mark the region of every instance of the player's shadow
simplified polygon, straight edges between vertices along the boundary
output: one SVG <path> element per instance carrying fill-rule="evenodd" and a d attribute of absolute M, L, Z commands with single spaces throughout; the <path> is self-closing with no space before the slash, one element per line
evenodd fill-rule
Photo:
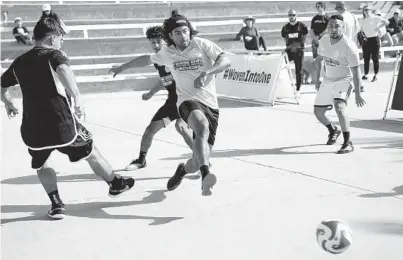
<path fill-rule="evenodd" d="M 262 155 L 290 155 L 303 154 L 307 155 L 312 154 L 336 154 L 337 148 L 331 151 L 327 151 L 323 149 L 325 151 L 311 151 L 307 150 L 303 151 L 299 150 L 300 151 L 286 151 L 289 150 L 303 148 L 327 146 L 323 144 L 311 144 L 313 145 L 292 146 L 282 147 L 263 149 L 239 149 L 217 150 L 213 150 L 210 156 L 212 158 L 235 157 L 245 156 Z M 162 158 L 162 160 L 179 160 L 186 159 L 192 156 L 191 152 L 178 157 L 172 157 Z"/>
<path fill-rule="evenodd" d="M 388 120 L 384 120 L 378 119 L 380 120 L 355 120 L 350 122 L 351 127 L 358 128 L 373 130 L 379 131 L 403 134 L 403 123 L 399 122 L 400 121 Z"/>
<path fill-rule="evenodd" d="M 167 224 L 173 221 L 183 219 L 183 217 L 166 217 L 146 216 L 123 214 L 109 214 L 103 209 L 126 207 L 139 205 L 159 203 L 166 199 L 166 195 L 165 194 L 166 190 L 156 190 L 147 192 L 150 194 L 139 201 L 93 202 L 87 202 L 75 204 L 66 204 L 66 216 L 80 217 L 84 218 L 99 219 L 124 220 L 148 220 L 153 221 L 148 225 L 158 225 Z M 7 213 L 26 213 L 30 214 L 29 216 L 10 218 L 2 218 L 1 223 L 2 225 L 10 223 L 33 221 L 50 221 L 46 214 L 49 209 L 49 205 L 2 205 L 1 208 L 2 214 Z"/>
<path fill-rule="evenodd" d="M 376 198 L 389 197 L 393 197 L 403 195 L 403 185 L 395 187 L 391 190 L 393 190 L 393 192 L 373 193 L 363 194 L 359 195 L 359 197 L 368 198 Z"/>
<path fill-rule="evenodd" d="M 57 177 L 58 182 L 79 182 L 100 181 L 104 181 L 99 177 L 94 174 L 95 173 L 89 174 L 83 174 L 63 175 L 59 173 L 58 172 Z M 36 184 L 40 184 L 40 182 L 36 174 L 34 175 L 29 175 L 12 178 L 6 179 L 1 181 L 1 184 L 23 185 L 32 184 L 30 185 Z M 136 182 L 139 181 L 157 180 L 162 179 L 168 179 L 168 177 L 150 177 L 146 178 L 135 178 Z M 118 171 L 120 170 L 116 171 L 114 172 L 120 172 Z"/>

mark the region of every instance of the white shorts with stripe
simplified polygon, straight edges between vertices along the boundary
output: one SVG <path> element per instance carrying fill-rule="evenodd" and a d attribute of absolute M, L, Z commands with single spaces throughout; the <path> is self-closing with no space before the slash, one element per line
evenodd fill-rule
<path fill-rule="evenodd" d="M 320 86 L 320 88 L 315 99 L 314 107 L 327 107 L 329 110 L 333 108 L 334 100 L 341 100 L 346 102 L 347 103 L 353 88 L 352 83 L 351 81 L 341 81 L 337 82 L 323 82 Z"/>

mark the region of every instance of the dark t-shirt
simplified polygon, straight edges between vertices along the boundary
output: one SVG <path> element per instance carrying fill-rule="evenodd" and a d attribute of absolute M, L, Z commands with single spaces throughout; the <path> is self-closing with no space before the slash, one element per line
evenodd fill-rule
<path fill-rule="evenodd" d="M 165 66 L 161 66 L 157 64 L 154 64 L 154 66 L 157 70 L 161 79 L 163 86 L 167 89 L 168 93 L 168 97 L 166 102 L 172 104 L 176 104 L 178 98 L 176 90 L 176 82 L 175 82 L 171 73 L 166 71 Z"/>
<path fill-rule="evenodd" d="M 49 148 L 66 146 L 76 138 L 75 118 L 72 112 L 70 97 L 66 92 L 64 87 L 59 80 L 56 69 L 59 65 L 64 64 L 69 65 L 68 57 L 61 51 L 47 48 L 35 47 L 17 58 L 4 73 L 1 77 L 1 88 L 7 88 L 19 84 L 21 89 L 23 100 L 23 109 L 21 131 L 22 138 L 25 144 L 30 148 L 39 150 Z"/>
<path fill-rule="evenodd" d="M 241 28 L 240 32 L 237 35 L 237 39 L 240 39 L 238 38 L 243 37 L 244 41 L 245 49 L 250 50 L 259 50 L 259 38 L 260 36 L 258 31 L 257 28 L 254 27 L 250 28 L 246 26 L 242 28 Z M 244 38 L 248 36 L 253 38 L 249 41 Z"/>
<path fill-rule="evenodd" d="M 322 15 L 318 15 L 315 15 L 311 21 L 311 28 L 316 36 L 317 36 L 323 32 L 327 27 L 330 17 L 328 14 Z"/>
<path fill-rule="evenodd" d="M 27 28 L 22 26 L 23 27 L 14 27 L 13 31 L 13 35 L 16 34 L 21 33 L 19 34 L 24 33 L 29 33 L 28 29 Z"/>
<path fill-rule="evenodd" d="M 305 45 L 303 41 L 303 36 L 307 35 L 308 34 L 308 30 L 305 24 L 301 22 L 298 22 L 294 25 L 290 24 L 292 23 L 288 23 L 282 27 L 281 36 L 286 39 L 286 46 L 289 47 L 300 49 L 304 49 Z"/>
<path fill-rule="evenodd" d="M 393 17 L 388 20 L 389 22 L 389 26 L 388 24 L 387 28 L 392 28 L 395 30 L 392 32 L 389 31 L 391 35 L 393 35 L 402 31 L 403 27 L 403 20 L 402 20 L 399 18 L 397 22 Z"/>

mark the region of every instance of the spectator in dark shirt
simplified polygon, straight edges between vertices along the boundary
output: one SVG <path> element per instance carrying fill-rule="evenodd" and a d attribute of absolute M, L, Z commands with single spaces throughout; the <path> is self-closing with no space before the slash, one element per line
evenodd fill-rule
<path fill-rule="evenodd" d="M 306 39 L 308 32 L 308 28 L 304 23 L 297 21 L 297 12 L 294 10 L 290 10 L 288 13 L 289 20 L 290 22 L 283 26 L 281 32 L 281 36 L 285 39 L 286 47 L 285 51 L 287 54 L 289 61 L 294 61 L 295 65 L 296 80 L 296 84 L 297 96 L 299 96 L 303 77 L 302 70 L 302 65 L 304 57 L 304 52 Z"/>
<path fill-rule="evenodd" d="M 312 48 L 313 58 L 315 58 L 318 56 L 317 51 L 317 49 L 319 45 L 319 41 L 321 37 L 327 33 L 327 25 L 330 18 L 330 16 L 329 15 L 325 13 L 325 3 L 323 2 L 316 2 L 316 7 L 318 14 L 313 17 L 311 21 L 311 31 L 310 31 L 312 38 Z"/>
<path fill-rule="evenodd" d="M 84 115 L 83 102 L 67 57 L 60 49 L 64 32 L 59 23 L 49 17 L 37 23 L 33 32 L 35 39 L 35 47 L 18 57 L 14 61 L 1 77 L 1 99 L 4 103 L 9 119 L 14 117 L 20 112 L 8 90 L 10 87 L 19 84 L 21 89 L 23 108 L 21 130 L 21 136 L 32 158 L 31 167 L 37 171 L 38 177 L 51 202 L 51 207 L 47 215 L 53 219 L 62 219 L 65 215 L 65 209 L 64 204 L 59 196 L 56 173 L 50 162 L 50 156 L 55 149 L 68 156 L 71 162 L 86 160 L 96 175 L 100 176 L 109 186 L 109 196 L 113 197 L 117 196 L 133 187 L 134 179 L 121 177 L 115 174 L 110 164 L 102 156 L 94 144 L 91 133 L 78 121 Z M 74 110 L 71 102 L 74 101 Z"/>
<path fill-rule="evenodd" d="M 258 31 L 258 30 L 255 26 L 255 22 L 256 20 L 251 15 L 244 20 L 244 22 L 246 26 L 242 28 L 238 34 L 236 35 L 236 39 L 239 40 L 243 41 L 246 49 L 249 50 L 259 50 L 259 49 L 261 45 L 266 52 L 267 48 L 264 40 L 262 36 L 261 37 Z"/>
<path fill-rule="evenodd" d="M 388 20 L 389 21 L 389 25 L 387 26 L 387 30 L 392 36 L 392 38 L 395 44 L 397 45 L 402 38 L 403 40 L 403 30 L 402 32 L 403 26 L 403 22 L 401 18 L 400 17 L 400 10 L 398 9 L 397 8 L 394 12 L 393 17 Z"/>
<path fill-rule="evenodd" d="M 32 45 L 32 41 L 27 28 L 22 25 L 23 23 L 21 18 L 20 17 L 16 17 L 14 21 L 15 21 L 16 27 L 14 27 L 13 32 L 13 34 L 18 43 L 22 43 L 28 45 Z"/>

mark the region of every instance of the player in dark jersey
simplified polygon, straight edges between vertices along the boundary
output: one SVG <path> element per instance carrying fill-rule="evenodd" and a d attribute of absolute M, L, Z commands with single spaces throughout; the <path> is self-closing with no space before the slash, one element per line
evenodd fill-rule
<path fill-rule="evenodd" d="M 171 122 L 176 120 L 175 128 L 181 134 L 188 146 L 192 149 L 193 137 L 193 132 L 185 122 L 180 118 L 176 104 L 178 98 L 176 90 L 176 84 L 170 72 L 165 71 L 165 66 L 159 66 L 158 64 L 154 64 L 154 66 L 158 71 L 161 81 L 152 89 L 147 93 L 142 96 L 143 100 L 148 100 L 157 92 L 165 88 L 168 92 L 168 97 L 165 103 L 156 113 L 147 127 L 142 137 L 139 156 L 138 158 L 133 160 L 126 168 L 126 170 L 133 170 L 146 167 L 146 156 L 152 142 L 154 135 Z M 154 26 L 147 29 L 146 34 L 152 48 L 156 53 L 160 51 L 164 43 L 162 36 L 162 26 Z M 125 70 L 131 67 L 131 61 L 119 66 L 115 66 L 110 70 L 115 76 Z"/>
<path fill-rule="evenodd" d="M 123 178 L 115 174 L 110 164 L 103 157 L 94 144 L 91 133 L 77 120 L 84 115 L 82 100 L 66 55 L 60 49 L 64 32 L 59 23 L 51 18 L 40 19 L 34 29 L 35 47 L 17 58 L 1 76 L 1 99 L 5 104 L 7 113 L 10 118 L 15 117 L 19 112 L 14 100 L 10 97 L 9 87 L 19 84 L 21 89 L 23 101 L 23 111 L 21 129 L 21 136 L 32 158 L 31 167 L 36 170 L 40 181 L 48 195 L 52 205 L 47 215 L 53 219 L 62 219 L 65 215 L 65 209 L 64 204 L 59 196 L 56 173 L 51 164 L 49 158 L 52 152 L 56 150 L 68 156 L 71 162 L 86 160 L 96 175 L 100 176 L 109 186 L 109 196 L 115 197 L 133 187 L 135 181 L 131 178 Z M 75 105 L 73 114 L 72 99 Z"/>

